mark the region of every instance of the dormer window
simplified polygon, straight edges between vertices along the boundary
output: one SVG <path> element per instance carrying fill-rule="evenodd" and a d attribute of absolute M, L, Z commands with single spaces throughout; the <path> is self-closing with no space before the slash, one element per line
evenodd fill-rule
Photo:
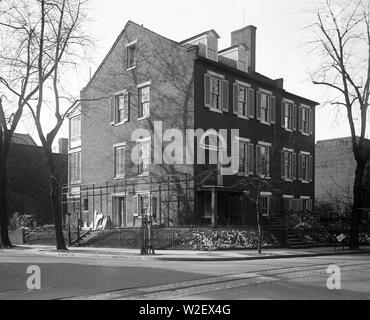
<path fill-rule="evenodd" d="M 213 30 L 211 30 L 183 41 L 181 44 L 186 45 L 191 45 L 189 46 L 195 45 L 199 47 L 199 55 L 207 58 L 214 61 L 218 61 L 218 43 L 219 35 Z"/>
<path fill-rule="evenodd" d="M 131 69 L 136 67 L 137 57 L 137 41 L 136 41 L 129 43 L 127 46 L 127 69 Z"/>

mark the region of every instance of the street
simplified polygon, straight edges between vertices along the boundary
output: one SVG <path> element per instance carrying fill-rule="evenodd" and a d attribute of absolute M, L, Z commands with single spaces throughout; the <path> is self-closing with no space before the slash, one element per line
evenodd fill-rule
<path fill-rule="evenodd" d="M 370 299 L 370 255 L 342 255 L 326 257 L 312 257 L 262 260 L 201 262 L 197 261 L 166 261 L 136 257 L 121 259 L 114 259 L 105 257 L 41 255 L 28 254 L 27 250 L 0 250 L 0 300 L 19 299 L 131 299 L 160 300 L 179 299 L 183 300 L 264 299 L 294 300 L 299 299 Z M 27 289 L 27 280 L 30 276 L 26 271 L 30 265 L 38 266 L 41 271 L 41 290 L 31 290 Z M 331 274 L 327 273 L 327 268 L 332 265 L 340 267 L 340 290 L 328 290 L 327 281 Z"/>

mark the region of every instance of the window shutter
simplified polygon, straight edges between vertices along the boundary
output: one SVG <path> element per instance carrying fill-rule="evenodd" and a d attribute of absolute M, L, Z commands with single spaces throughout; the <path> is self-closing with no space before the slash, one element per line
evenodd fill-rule
<path fill-rule="evenodd" d="M 133 199 L 133 215 L 137 217 L 138 215 L 139 217 L 139 196 L 134 196 Z"/>
<path fill-rule="evenodd" d="M 282 151 L 281 154 L 281 177 L 283 180 L 286 179 L 285 166 L 285 151 Z"/>
<path fill-rule="evenodd" d="M 248 88 L 248 117 L 250 118 L 254 118 L 255 116 L 255 90 L 250 88 Z"/>
<path fill-rule="evenodd" d="M 298 211 L 303 211 L 303 199 L 298 199 Z"/>
<path fill-rule="evenodd" d="M 313 110 L 310 109 L 309 114 L 309 134 L 312 135 L 314 130 L 314 121 Z"/>
<path fill-rule="evenodd" d="M 286 102 L 282 101 L 281 106 L 281 127 L 284 128 L 285 128 L 285 103 Z"/>
<path fill-rule="evenodd" d="M 302 132 L 303 130 L 303 111 L 302 107 L 299 107 L 298 110 L 298 126 L 299 132 Z"/>
<path fill-rule="evenodd" d="M 229 110 L 229 83 L 227 80 L 223 80 L 222 83 L 222 109 L 224 112 L 228 112 Z"/>
<path fill-rule="evenodd" d="M 298 154 L 298 180 L 303 180 L 302 173 L 302 156 L 303 158 L 302 154 Z"/>
<path fill-rule="evenodd" d="M 292 120 L 292 130 L 295 130 L 293 131 L 297 130 L 297 105 L 293 104 L 293 108 L 292 113 L 293 111 Z"/>
<path fill-rule="evenodd" d="M 261 174 L 261 168 L 262 170 L 261 163 L 261 146 L 257 145 L 256 148 L 256 170 L 257 176 L 260 176 Z"/>
<path fill-rule="evenodd" d="M 211 77 L 207 74 L 205 74 L 204 83 L 204 106 L 208 108 L 210 107 L 211 99 L 210 87 L 211 85 Z"/>
<path fill-rule="evenodd" d="M 292 155 L 292 180 L 296 180 L 297 178 L 297 155 L 298 154 L 294 153 Z"/>
<path fill-rule="evenodd" d="M 309 158 L 309 181 L 312 182 L 313 180 L 313 170 L 314 172 L 313 163 L 313 158 L 311 155 Z"/>
<path fill-rule="evenodd" d="M 261 120 L 261 93 L 259 92 L 257 92 L 257 118 L 256 116 L 257 120 Z"/>
<path fill-rule="evenodd" d="M 116 115 L 115 108 L 115 96 L 112 96 L 111 98 L 110 115 L 110 124 L 113 125 L 115 124 L 115 113 Z"/>
<path fill-rule="evenodd" d="M 233 85 L 233 113 L 236 115 L 238 115 L 239 111 L 238 113 L 238 103 L 239 89 L 239 85 L 235 83 Z"/>
<path fill-rule="evenodd" d="M 128 92 L 126 95 L 125 93 L 124 106 L 124 121 L 129 121 L 130 117 L 130 96 Z"/>
<path fill-rule="evenodd" d="M 270 96 L 270 122 L 271 124 L 275 124 L 276 120 L 276 97 L 274 96 Z"/>
<path fill-rule="evenodd" d="M 248 143 L 248 174 L 250 175 L 254 175 L 254 145 L 250 143 L 249 145 Z"/>

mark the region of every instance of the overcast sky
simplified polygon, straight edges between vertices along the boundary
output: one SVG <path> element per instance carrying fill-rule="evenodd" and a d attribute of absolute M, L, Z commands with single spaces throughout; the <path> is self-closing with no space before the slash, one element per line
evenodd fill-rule
<path fill-rule="evenodd" d="M 139 0 L 133 1 L 111 0 L 91 0 L 91 4 L 89 32 L 96 40 L 96 47 L 92 53 L 91 69 L 93 73 L 109 50 L 128 20 L 132 20 L 164 36 L 176 41 L 180 41 L 209 29 L 215 29 L 220 36 L 219 45 L 220 50 L 230 46 L 230 32 L 250 24 L 257 26 L 257 64 L 256 71 L 272 78 L 284 78 L 286 90 L 322 103 L 327 100 L 328 90 L 311 84 L 309 78 L 310 61 L 316 57 L 307 57 L 308 48 L 303 45 L 312 38 L 312 34 L 305 28 L 315 17 L 311 14 L 314 1 L 300 0 L 231 0 L 227 1 L 215 0 Z M 317 140 L 346 136 L 350 135 L 349 128 L 344 113 L 337 113 L 336 108 L 330 107 L 317 107 L 316 136 Z M 73 89 L 76 94 L 84 87 L 89 77 L 89 70 L 84 70 L 74 84 Z M 35 138 L 37 133 L 28 122 L 23 124 L 19 131 L 24 132 L 30 131 Z M 68 127 L 64 126 L 59 137 L 68 137 Z"/>

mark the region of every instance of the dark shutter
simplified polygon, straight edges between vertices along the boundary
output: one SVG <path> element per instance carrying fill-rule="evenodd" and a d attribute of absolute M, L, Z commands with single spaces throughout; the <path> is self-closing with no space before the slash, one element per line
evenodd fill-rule
<path fill-rule="evenodd" d="M 282 101 L 281 106 L 281 127 L 284 128 L 285 128 L 285 105 L 284 101 Z"/>
<path fill-rule="evenodd" d="M 258 145 L 256 147 L 256 172 L 257 176 L 260 176 L 261 174 L 261 147 L 262 146 Z"/>
<path fill-rule="evenodd" d="M 248 146 L 248 174 L 250 175 L 254 175 L 254 145 L 251 143 L 249 143 Z"/>
<path fill-rule="evenodd" d="M 259 92 L 257 92 L 257 118 L 256 116 L 257 120 L 261 120 L 261 93 Z"/>
<path fill-rule="evenodd" d="M 211 99 L 211 91 L 210 93 L 211 87 L 210 89 L 211 83 L 211 77 L 207 74 L 205 74 L 204 83 L 204 103 L 205 107 L 209 108 L 210 107 Z"/>
<path fill-rule="evenodd" d="M 110 124 L 113 125 L 115 124 L 115 103 L 116 97 L 114 96 L 111 97 L 110 110 Z"/>
<path fill-rule="evenodd" d="M 297 130 L 297 107 L 294 103 L 293 105 L 293 109 L 292 111 L 293 113 L 292 118 L 293 126 L 292 124 L 292 129 L 293 131 Z"/>
<path fill-rule="evenodd" d="M 224 112 L 228 112 L 229 110 L 229 83 L 227 80 L 223 80 L 222 83 L 222 109 Z"/>
<path fill-rule="evenodd" d="M 285 151 L 282 151 L 281 154 L 281 177 L 284 181 L 286 179 L 285 164 Z"/>
<path fill-rule="evenodd" d="M 255 90 L 250 88 L 248 90 L 248 117 L 250 118 L 254 118 L 255 116 Z"/>
<path fill-rule="evenodd" d="M 298 180 L 303 180 L 302 173 L 302 160 L 303 156 L 302 154 L 298 154 Z"/>
<path fill-rule="evenodd" d="M 130 97 L 129 93 L 127 93 L 125 94 L 124 103 L 124 119 L 122 120 L 126 121 L 129 121 L 130 119 Z"/>
<path fill-rule="evenodd" d="M 309 114 L 309 134 L 312 135 L 314 130 L 314 117 L 313 110 L 310 109 Z"/>
<path fill-rule="evenodd" d="M 233 113 L 237 115 L 238 115 L 239 111 L 238 113 L 238 105 L 239 89 L 239 85 L 235 83 L 233 85 Z"/>
<path fill-rule="evenodd" d="M 303 130 L 303 110 L 301 106 L 299 106 L 298 111 L 298 126 L 299 132 L 302 132 Z"/>
<path fill-rule="evenodd" d="M 270 122 L 271 124 L 275 124 L 276 120 L 276 100 L 275 96 L 270 96 Z"/>
<path fill-rule="evenodd" d="M 297 155 L 298 154 L 294 153 L 292 155 L 292 180 L 296 180 L 297 178 Z"/>
<path fill-rule="evenodd" d="M 313 180 L 313 173 L 314 169 L 313 164 L 313 158 L 311 155 L 309 158 L 309 181 L 312 182 Z"/>

